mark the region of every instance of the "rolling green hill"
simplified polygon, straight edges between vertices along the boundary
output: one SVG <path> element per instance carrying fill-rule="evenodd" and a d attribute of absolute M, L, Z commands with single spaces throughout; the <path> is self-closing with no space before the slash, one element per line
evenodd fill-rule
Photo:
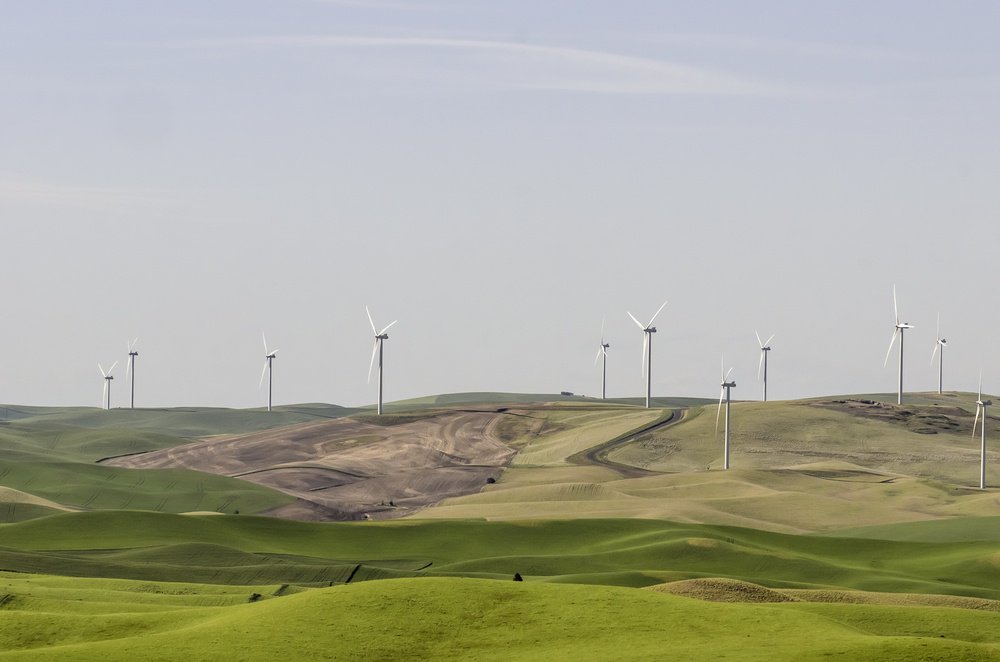
<path fill-rule="evenodd" d="M 280 586 L 253 587 L 237 592 L 217 587 L 81 580 L 27 579 L 0 576 L 7 598 L 1 610 L 0 659 L 24 660 L 245 659 L 398 659 L 437 660 L 502 658 L 516 660 L 642 659 L 741 660 L 809 659 L 880 660 L 907 659 L 992 659 L 998 654 L 1000 614 L 967 609 L 799 603 L 767 604 L 719 604 L 668 594 L 613 587 L 574 586 L 440 578 L 368 582 L 284 595 Z"/>
<path fill-rule="evenodd" d="M 696 577 L 728 577 L 772 587 L 857 589 L 875 591 L 947 594 L 1000 599 L 1000 571 L 994 559 L 1000 558 L 1000 542 L 992 540 L 935 543 L 791 535 L 748 529 L 636 519 L 499 522 L 455 521 L 407 521 L 355 523 L 308 523 L 244 516 L 186 516 L 139 512 L 89 512 L 65 514 L 0 526 L 0 568 L 34 573 L 172 581 L 258 584 L 275 582 L 308 584 L 342 582 L 357 571 L 354 579 L 403 575 L 511 578 L 515 572 L 535 581 L 640 586 Z"/>

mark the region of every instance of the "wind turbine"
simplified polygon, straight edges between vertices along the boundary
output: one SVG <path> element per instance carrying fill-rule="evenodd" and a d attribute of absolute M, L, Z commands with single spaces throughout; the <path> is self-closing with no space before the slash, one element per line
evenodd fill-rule
<path fill-rule="evenodd" d="M 377 331 L 368 307 L 366 304 L 365 308 L 375 340 L 374 343 L 368 378 L 370 384 L 372 370 L 375 362 L 376 353 L 378 356 L 378 391 L 377 414 L 381 416 L 383 409 L 383 342 L 389 337 L 387 333 L 388 329 L 395 324 L 398 320 L 392 322 L 380 331 Z"/>
<path fill-rule="evenodd" d="M 758 377 L 759 381 L 763 376 L 763 401 L 767 402 L 767 360 L 768 354 L 771 349 L 770 344 L 774 337 L 773 333 L 766 341 L 762 342 L 759 335 L 755 329 L 755 335 L 759 344 L 761 352 L 758 368 Z"/>
<path fill-rule="evenodd" d="M 724 357 L 723 357 L 720 370 L 721 380 L 721 385 L 719 405 L 717 412 L 716 429 L 716 434 L 718 434 L 718 425 L 722 409 L 723 399 L 725 402 L 725 410 L 726 414 L 725 421 L 724 460 L 724 469 L 728 470 L 730 467 L 730 392 L 736 385 L 735 381 L 730 382 L 729 378 L 733 370 L 731 367 L 727 373 L 724 367 Z"/>
<path fill-rule="evenodd" d="M 98 365 L 100 371 L 104 379 L 103 399 L 105 403 L 106 410 L 110 410 L 110 383 L 114 378 L 111 373 L 112 373 L 118 362 L 116 360 L 106 372 L 99 362 Z"/>
<path fill-rule="evenodd" d="M 942 338 L 940 334 L 940 315 L 938 312 L 937 321 L 937 328 L 935 346 L 932 352 L 931 363 L 933 363 L 935 356 L 940 350 L 940 354 L 938 358 L 938 383 L 938 394 L 942 394 L 943 378 L 943 357 L 944 349 L 947 343 L 946 339 Z"/>
<path fill-rule="evenodd" d="M 265 352 L 265 360 L 258 388 L 262 386 L 265 374 L 268 376 L 268 398 L 267 411 L 270 412 L 272 408 L 272 389 L 273 367 L 273 360 L 279 350 L 268 351 L 268 348 L 265 335 L 262 331 L 262 336 Z"/>
<path fill-rule="evenodd" d="M 981 410 L 983 420 L 981 428 L 981 450 L 980 485 L 980 489 L 986 489 L 986 446 L 985 435 L 986 415 L 987 407 L 993 403 L 989 400 L 983 400 L 982 393 L 982 375 L 980 371 L 979 389 L 977 403 L 977 407 L 972 434 L 972 438 L 975 439 L 975 429 L 979 419 L 979 415 Z"/>
<path fill-rule="evenodd" d="M 657 329 L 652 326 L 653 322 L 668 302 L 664 302 L 652 317 L 649 323 L 644 325 L 635 318 L 631 313 L 627 311 L 629 316 L 639 327 L 644 332 L 643 355 L 643 368 L 646 378 L 646 390 L 645 407 L 650 409 L 651 391 L 651 334 L 656 333 Z"/>
<path fill-rule="evenodd" d="M 134 408 L 134 385 L 135 359 L 138 355 L 138 352 L 134 349 L 138 339 L 136 337 L 134 340 L 127 344 L 128 354 L 129 357 L 126 372 L 126 379 L 130 379 L 130 408 Z"/>
<path fill-rule="evenodd" d="M 595 358 L 595 366 L 603 355 L 602 393 L 602 400 L 606 399 L 606 374 L 607 350 L 611 345 L 605 342 L 604 334 L 605 320 L 602 318 L 601 340 L 598 352 Z"/>
<path fill-rule="evenodd" d="M 893 285 L 893 295 L 895 319 L 895 326 L 887 352 L 884 366 L 887 365 L 888 359 L 897 336 L 899 337 L 900 344 L 899 353 L 899 372 L 898 385 L 897 404 L 901 404 L 903 388 L 903 365 L 904 333 L 906 329 L 914 328 L 913 326 L 905 322 L 901 323 L 899 319 L 895 285 Z"/>

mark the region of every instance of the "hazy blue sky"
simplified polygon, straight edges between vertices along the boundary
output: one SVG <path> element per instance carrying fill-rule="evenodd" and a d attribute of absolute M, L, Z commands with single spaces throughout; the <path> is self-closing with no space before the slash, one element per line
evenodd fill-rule
<path fill-rule="evenodd" d="M 641 335 L 625 311 L 645 320 L 668 298 L 654 343 L 654 394 L 717 395 L 721 352 L 735 368 L 736 398 L 758 397 L 756 329 L 774 339 L 769 393 L 776 398 L 895 389 L 895 369 L 882 367 L 893 324 L 891 286 L 897 282 L 902 316 L 917 327 L 907 335 L 907 387 L 924 391 L 937 385 L 930 359 L 937 311 L 947 338 L 946 388 L 974 389 L 981 365 L 987 390 L 1000 391 L 996 258 L 1000 236 L 1000 2 L 618 2 L 428 0 L 0 1 L 0 220 L 3 230 L 0 402 L 99 405 L 102 384 L 96 364 L 125 360 L 126 339 L 139 336 L 138 404 L 260 406 L 261 331 L 276 348 L 275 402 L 371 403 L 375 386 L 365 383 L 372 340 L 363 305 L 383 324 L 399 318 L 386 345 L 386 399 L 468 390 L 600 393 L 600 371 L 593 365 L 603 316 L 607 316 L 610 396 L 641 395 Z M 121 363 L 112 404 L 127 404 Z"/>

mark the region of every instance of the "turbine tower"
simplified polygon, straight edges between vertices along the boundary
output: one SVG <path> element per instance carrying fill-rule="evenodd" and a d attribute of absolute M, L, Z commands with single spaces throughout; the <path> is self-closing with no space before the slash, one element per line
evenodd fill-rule
<path fill-rule="evenodd" d="M 899 337 L 900 346 L 899 351 L 899 370 L 898 383 L 897 404 L 901 404 L 903 388 L 903 381 L 904 333 L 906 329 L 914 328 L 913 326 L 905 322 L 901 323 L 899 319 L 895 285 L 893 285 L 893 296 L 895 319 L 895 325 L 894 329 L 884 363 L 884 367 L 887 365 L 888 359 L 897 336 Z"/>
<path fill-rule="evenodd" d="M 258 388 L 262 386 L 265 374 L 268 376 L 268 388 L 267 411 L 270 412 L 272 408 L 272 389 L 273 367 L 273 360 L 279 350 L 268 351 L 268 348 L 265 335 L 262 331 L 262 336 L 265 352 L 265 360 Z"/>
<path fill-rule="evenodd" d="M 762 342 L 759 335 L 755 329 L 755 335 L 757 339 L 761 352 L 758 368 L 758 380 L 763 380 L 763 393 L 762 398 L 763 402 L 767 402 L 767 366 L 768 354 L 771 350 L 770 343 L 774 337 L 773 333 L 766 341 Z"/>
<path fill-rule="evenodd" d="M 724 453 L 724 470 L 730 469 L 730 415 L 731 389 L 736 386 L 735 381 L 728 381 L 733 370 L 731 367 L 727 373 L 724 367 L 724 357 L 723 357 L 720 370 L 721 380 L 721 385 L 719 405 L 717 412 L 716 429 L 716 434 L 718 434 L 719 419 L 721 414 L 723 402 L 725 400 L 725 410 L 726 414 L 725 418 Z"/>
<path fill-rule="evenodd" d="M 668 302 L 664 302 L 652 317 L 649 323 L 644 325 L 629 312 L 626 312 L 629 316 L 639 327 L 644 332 L 643 353 L 643 362 L 642 366 L 646 379 L 646 388 L 645 407 L 650 409 L 651 393 L 651 334 L 656 333 L 657 329 L 652 326 L 653 322 Z"/>
<path fill-rule="evenodd" d="M 601 340 L 598 352 L 595 358 L 595 364 L 603 357 L 602 382 L 602 400 L 606 399 L 606 375 L 607 349 L 611 346 L 605 340 L 604 334 L 605 320 L 602 318 Z"/>
<path fill-rule="evenodd" d="M 943 357 L 944 349 L 947 343 L 946 339 L 942 338 L 940 334 L 940 315 L 938 312 L 937 321 L 937 328 L 935 346 L 932 352 L 931 362 L 933 363 L 936 354 L 940 351 L 940 355 L 938 357 L 938 393 L 939 395 L 943 393 Z"/>
<path fill-rule="evenodd" d="M 104 379 L 103 399 L 106 410 L 110 410 L 110 383 L 113 378 L 112 373 L 117 364 L 116 360 L 106 372 L 99 362 L 98 367 Z"/>
<path fill-rule="evenodd" d="M 383 343 L 389 337 L 387 333 L 388 329 L 395 324 L 398 320 L 392 322 L 380 331 L 377 331 L 368 307 L 365 306 L 366 311 L 374 337 L 374 343 L 368 378 L 370 384 L 372 371 L 377 353 L 378 359 L 378 389 L 377 414 L 381 415 L 383 411 Z"/>
<path fill-rule="evenodd" d="M 986 489 L 986 444 L 985 435 L 986 415 L 987 407 L 993 403 L 989 400 L 984 400 L 982 396 L 982 377 L 980 372 L 979 389 L 977 403 L 976 416 L 973 427 L 972 438 L 975 439 L 975 431 L 979 418 L 980 411 L 982 411 L 981 441 L 980 464 L 980 480 L 979 489 Z"/>
<path fill-rule="evenodd" d="M 129 360 L 128 358 L 126 373 L 126 379 L 130 379 L 130 408 L 134 409 L 134 386 L 135 358 L 139 355 L 135 348 L 138 338 L 135 338 L 134 340 L 127 344 Z"/>

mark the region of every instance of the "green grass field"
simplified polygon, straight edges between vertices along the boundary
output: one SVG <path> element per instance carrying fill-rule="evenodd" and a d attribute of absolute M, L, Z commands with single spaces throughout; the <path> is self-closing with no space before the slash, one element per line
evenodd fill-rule
<path fill-rule="evenodd" d="M 966 394 L 914 395 L 903 409 L 860 402 L 878 397 L 855 396 L 795 402 L 733 404 L 733 471 L 720 471 L 714 405 L 703 400 L 661 399 L 652 411 L 627 403 L 511 394 L 453 394 L 392 405 L 382 424 L 401 425 L 444 407 L 523 405 L 516 416 L 503 417 L 492 433 L 519 451 L 510 467 L 482 492 L 448 500 L 401 521 L 309 523 L 250 516 L 291 500 L 283 494 L 235 479 L 182 470 L 128 470 L 96 463 L 104 457 L 172 447 L 203 435 L 232 434 L 350 414 L 371 418 L 370 411 L 300 404 L 268 415 L 258 410 L 116 410 L 0 407 L 0 596 L 0 659 L 478 659 L 501 656 L 511 659 L 1000 659 L 1000 507 L 995 490 L 969 490 L 979 468 Z M 629 436 L 685 406 L 687 415 L 650 433 Z M 622 440 L 606 452 L 612 466 L 597 464 L 587 452 L 611 440 Z M 990 453 L 991 479 L 1000 486 L 1000 454 Z M 240 510 L 240 516 L 175 513 Z M 648 470 L 623 473 L 621 464 Z M 990 418 L 988 436 L 1000 430 Z"/>
<path fill-rule="evenodd" d="M 226 587 L 2 575 L 0 581 L 5 596 L 0 612 L 0 659 L 43 660 L 359 659 L 468 660 L 501 657 L 516 660 L 642 659 L 741 660 L 809 659 L 880 660 L 917 659 L 956 660 L 994 659 L 1000 652 L 1000 613 L 967 609 L 806 603 L 756 604 L 720 604 L 662 593 L 616 587 L 522 583 L 452 578 L 396 579 L 282 594 L 282 586 Z"/>
<path fill-rule="evenodd" d="M 341 523 L 307 523 L 246 516 L 195 516 L 109 511 L 65 514 L 0 526 L 0 568 L 33 573 L 90 577 L 111 577 L 165 581 L 256 584 L 273 582 L 310 584 L 343 582 L 354 572 L 354 580 L 398 576 L 455 576 L 506 579 L 517 573 L 533 581 L 641 586 L 697 577 L 727 577 L 772 587 L 849 589 L 911 593 L 933 593 L 1000 599 L 1000 541 L 990 539 L 934 542 L 790 535 L 740 528 L 633 519 L 496 522 L 470 521 L 409 521 Z M 985 524 L 975 519 L 966 537 Z M 987 522 L 994 528 L 1000 517 Z"/>

